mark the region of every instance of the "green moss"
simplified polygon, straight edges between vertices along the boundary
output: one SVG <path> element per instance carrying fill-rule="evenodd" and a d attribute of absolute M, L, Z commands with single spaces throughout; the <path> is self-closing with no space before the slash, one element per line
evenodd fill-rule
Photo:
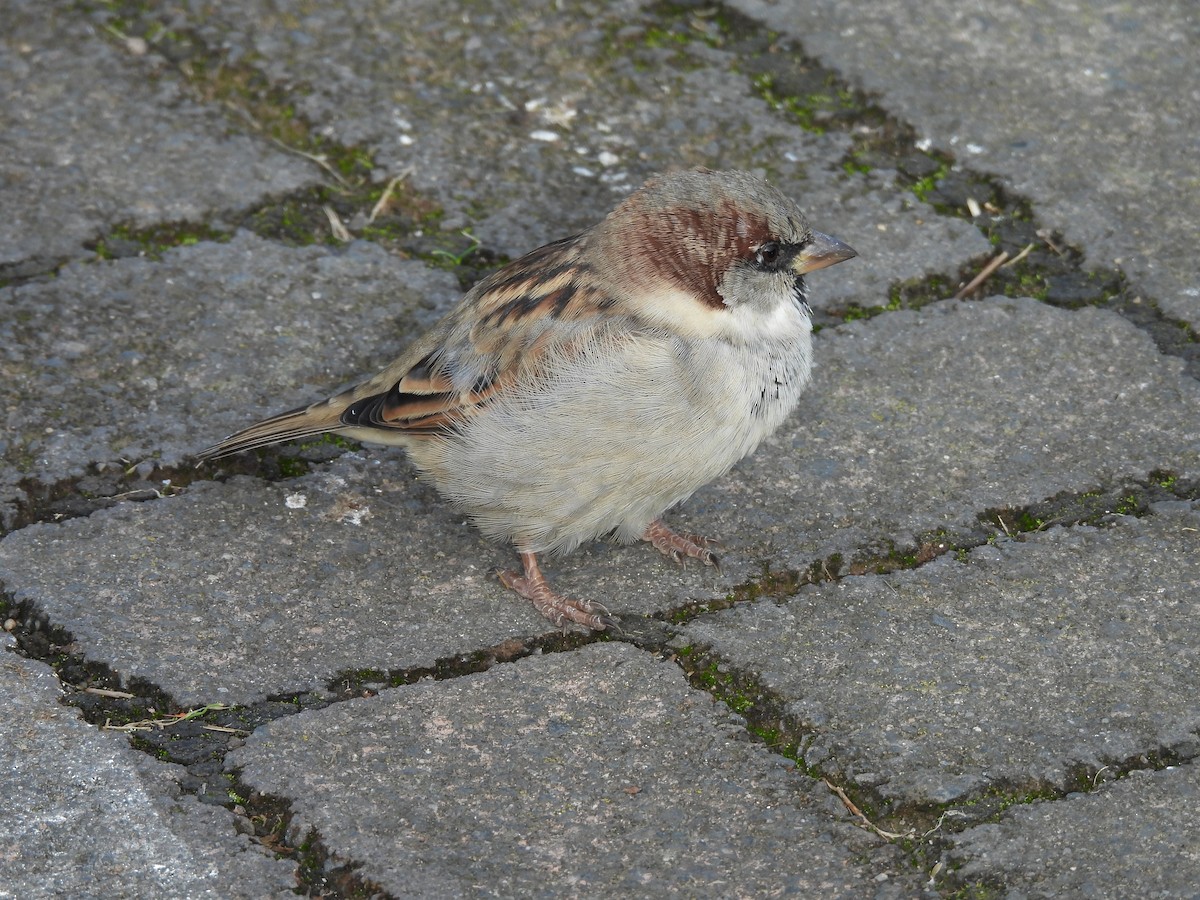
<path fill-rule="evenodd" d="M 1151 480 L 1161 488 L 1169 492 L 1174 491 L 1178 483 L 1178 476 L 1170 472 L 1155 471 L 1150 474 Z"/>
<path fill-rule="evenodd" d="M 360 445 L 356 442 L 341 435 L 333 433 L 324 433 L 316 438 L 300 443 L 299 448 L 304 451 L 331 446 L 343 450 L 350 450 L 357 449 Z"/>
<path fill-rule="evenodd" d="M 195 245 L 202 241 L 227 242 L 231 236 L 228 232 L 216 230 L 205 224 L 185 223 L 166 223 L 140 229 L 128 224 L 114 226 L 106 235 L 84 246 L 93 251 L 99 259 L 108 260 L 136 255 L 159 261 L 165 252 L 174 247 Z"/>
<path fill-rule="evenodd" d="M 911 182 L 908 188 L 921 203 L 928 203 L 930 195 L 934 191 L 940 181 L 945 178 L 950 171 L 950 164 L 948 160 L 940 160 L 936 170 L 930 174 Z"/>
<path fill-rule="evenodd" d="M 281 476 L 287 478 L 295 478 L 306 474 L 310 471 L 310 467 L 308 463 L 298 458 L 282 456 L 278 460 L 278 465 Z"/>
<path fill-rule="evenodd" d="M 874 168 L 863 153 L 853 150 L 841 161 L 841 166 L 844 172 L 849 175 L 860 174 L 862 175 L 869 174 Z"/>
<path fill-rule="evenodd" d="M 1121 498 L 1114 508 L 1114 512 L 1121 515 L 1133 515 L 1138 513 L 1142 507 L 1141 499 L 1135 494 L 1131 493 Z"/>
<path fill-rule="evenodd" d="M 818 134 L 824 133 L 827 127 L 822 121 L 822 115 L 837 107 L 842 94 L 812 93 L 802 96 L 781 94 L 776 88 L 774 75 L 767 73 L 760 73 L 752 78 L 752 85 L 756 93 L 773 109 L 786 112 L 797 125 L 806 130 Z"/>
<path fill-rule="evenodd" d="M 645 45 L 652 48 L 659 48 L 671 45 L 678 46 L 689 42 L 689 37 L 681 32 L 651 25 L 643 34 L 642 39 Z"/>

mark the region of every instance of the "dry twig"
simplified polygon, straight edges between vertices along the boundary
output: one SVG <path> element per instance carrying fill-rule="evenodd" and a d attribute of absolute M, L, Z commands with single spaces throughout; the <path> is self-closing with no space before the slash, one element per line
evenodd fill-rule
<path fill-rule="evenodd" d="M 883 830 L 870 821 L 866 816 L 850 799 L 843 789 L 826 779 L 821 779 L 828 789 L 838 796 L 850 813 L 858 818 L 860 827 L 873 832 L 878 836 L 889 841 L 905 838 L 915 837 L 915 831 L 911 829 L 904 833 L 896 833 Z"/>
<path fill-rule="evenodd" d="M 954 299 L 962 299 L 974 292 L 1008 259 L 1008 251 L 1003 251 L 995 257 L 965 286 L 955 293 Z"/>
<path fill-rule="evenodd" d="M 110 719 L 106 721 L 102 729 L 126 732 L 160 730 L 197 718 L 208 712 L 229 709 L 229 705 L 222 703 L 212 703 L 180 713 L 172 714 L 160 719 L 147 719 L 116 725 L 112 724 Z M 203 725 L 206 730 L 240 733 L 245 733 L 238 729 L 232 729 L 220 726 Z M 134 695 L 125 695 L 129 698 Z"/>
<path fill-rule="evenodd" d="M 408 167 L 390 180 L 386 186 L 382 194 L 373 207 L 366 224 L 372 224 L 376 219 L 384 210 L 400 182 L 407 178 L 413 171 L 412 167 Z"/>
<path fill-rule="evenodd" d="M 335 211 L 328 205 L 324 205 L 322 208 L 329 222 L 334 238 L 340 242 L 348 242 L 354 239 L 352 235 Z"/>

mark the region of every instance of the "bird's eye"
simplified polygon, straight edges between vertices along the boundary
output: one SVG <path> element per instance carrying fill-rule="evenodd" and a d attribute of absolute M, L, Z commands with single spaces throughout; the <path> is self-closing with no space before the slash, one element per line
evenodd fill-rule
<path fill-rule="evenodd" d="M 780 243 L 773 241 L 768 241 L 759 246 L 756 253 L 756 261 L 761 265 L 768 267 L 772 266 L 778 261 L 781 250 Z"/>

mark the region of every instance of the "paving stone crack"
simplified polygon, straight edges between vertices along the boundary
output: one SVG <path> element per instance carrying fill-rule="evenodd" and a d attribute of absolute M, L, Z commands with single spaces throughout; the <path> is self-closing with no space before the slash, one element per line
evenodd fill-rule
<path fill-rule="evenodd" d="M 1154 503 L 1200 499 L 1200 481 L 1184 479 L 1167 470 L 1156 470 L 1139 480 L 1130 480 L 1084 492 L 1064 491 L 1035 503 L 990 507 L 977 513 L 977 527 L 934 531 L 916 536 L 912 544 L 902 547 L 889 541 L 883 546 L 862 547 L 856 554 L 835 553 L 813 561 L 804 569 L 773 570 L 769 560 L 761 561 L 762 574 L 734 587 L 724 598 L 693 600 L 652 616 L 656 620 L 678 624 L 740 604 L 768 600 L 781 600 L 794 595 L 805 585 L 836 581 L 848 576 L 877 575 L 918 568 L 950 552 L 961 557 L 973 549 L 1000 539 L 1022 540 L 1026 536 L 1054 526 L 1071 527 L 1085 526 L 1104 527 L 1124 517 L 1152 516 Z"/>
<path fill-rule="evenodd" d="M 527 640 L 513 640 L 477 653 L 447 658 L 432 665 L 385 673 L 371 671 L 344 673 L 331 681 L 327 697 L 310 692 L 284 693 L 249 706 L 211 705 L 200 710 L 186 710 L 158 687 L 139 679 L 127 680 L 106 664 L 88 660 L 74 651 L 74 636 L 50 622 L 33 604 L 15 601 L 10 595 L 0 593 L 0 615 L 23 656 L 51 664 L 65 692 L 60 702 L 78 708 L 85 721 L 97 727 L 125 731 L 132 747 L 156 759 L 181 765 L 187 772 L 180 782 L 181 790 L 201 801 L 225 807 L 236 815 L 235 826 L 275 855 L 296 862 L 298 887 L 308 896 L 336 897 L 389 896 L 380 886 L 356 873 L 362 863 L 333 856 L 314 827 L 292 835 L 293 813 L 288 799 L 261 793 L 240 780 L 239 773 L 226 767 L 226 757 L 254 729 L 275 719 L 425 679 L 447 679 L 485 671 L 494 664 L 513 662 L 539 652 L 565 652 L 605 638 L 601 635 L 555 632 Z"/>
<path fill-rule="evenodd" d="M 744 719 L 746 731 L 772 751 L 794 762 L 799 772 L 825 783 L 846 802 L 847 810 L 858 817 L 860 827 L 891 836 L 921 870 L 928 872 L 951 845 L 947 837 L 974 827 L 998 821 L 1003 812 L 1015 805 L 1063 800 L 1070 794 L 1093 792 L 1136 771 L 1158 771 L 1175 766 L 1193 764 L 1196 755 L 1168 746 L 1149 747 L 1127 758 L 1102 760 L 1099 765 L 1072 764 L 1062 785 L 1036 780 L 991 779 L 986 785 L 949 804 L 909 804 L 893 802 L 871 786 L 858 783 L 839 764 L 835 755 L 809 761 L 807 757 L 822 729 L 801 721 L 788 711 L 791 700 L 765 686 L 757 675 L 726 661 L 710 647 L 676 641 L 673 656 L 694 687 L 712 695 Z"/>

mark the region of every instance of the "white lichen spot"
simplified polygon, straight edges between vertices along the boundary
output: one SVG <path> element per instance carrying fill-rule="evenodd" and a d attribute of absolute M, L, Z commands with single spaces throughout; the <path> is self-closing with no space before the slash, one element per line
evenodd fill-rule
<path fill-rule="evenodd" d="M 620 157 L 608 150 L 604 150 L 599 153 L 597 157 L 599 164 L 607 168 L 617 165 L 620 161 Z"/>
<path fill-rule="evenodd" d="M 552 131 L 539 129 L 531 132 L 529 136 L 532 140 L 544 142 L 555 142 L 559 140 L 559 135 Z"/>
<path fill-rule="evenodd" d="M 573 107 L 564 101 L 541 111 L 542 119 L 549 124 L 564 128 L 569 128 L 579 112 Z"/>
<path fill-rule="evenodd" d="M 305 494 L 298 492 L 286 495 L 285 500 L 285 504 L 288 509 L 301 509 L 307 507 L 307 498 Z"/>

